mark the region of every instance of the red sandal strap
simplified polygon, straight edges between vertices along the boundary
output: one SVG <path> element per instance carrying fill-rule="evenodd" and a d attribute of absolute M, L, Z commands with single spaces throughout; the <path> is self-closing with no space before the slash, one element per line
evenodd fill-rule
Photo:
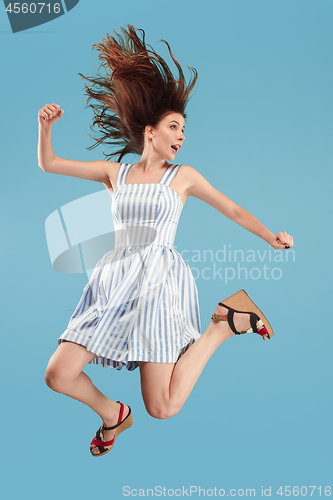
<path fill-rule="evenodd" d="M 267 327 L 264 327 L 257 332 L 254 333 L 257 333 L 262 336 L 267 335 L 269 336 L 268 332 L 266 328 Z"/>
<path fill-rule="evenodd" d="M 104 431 L 107 430 L 113 430 L 118 427 L 122 422 L 122 418 L 124 410 L 124 406 L 120 401 L 116 401 L 122 406 L 120 408 L 118 420 L 117 424 L 114 424 L 116 425 L 109 427 L 105 427 L 103 424 L 103 427 L 102 427 Z"/>
<path fill-rule="evenodd" d="M 111 439 L 113 440 L 107 441 L 103 441 L 95 439 L 92 440 L 91 445 L 101 446 L 102 447 L 106 447 L 111 446 L 114 442 L 115 438 Z"/>
<path fill-rule="evenodd" d="M 120 424 L 121 423 L 124 410 L 124 406 L 121 402 L 117 401 L 117 404 L 118 402 L 121 406 L 118 420 L 118 424 Z"/>

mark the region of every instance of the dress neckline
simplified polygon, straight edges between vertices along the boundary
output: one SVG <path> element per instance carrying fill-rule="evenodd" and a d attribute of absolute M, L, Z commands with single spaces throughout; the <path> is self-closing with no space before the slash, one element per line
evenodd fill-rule
<path fill-rule="evenodd" d="M 126 183 L 126 180 L 128 176 L 128 174 L 130 170 L 134 164 L 130 164 L 129 168 L 127 170 L 126 175 L 124 179 L 123 185 L 138 185 L 157 184 L 164 184 L 161 182 L 168 171 L 169 171 L 170 167 L 175 166 L 173 165 L 168 165 L 168 166 L 163 173 L 158 183 Z"/>
<path fill-rule="evenodd" d="M 170 168 L 170 167 L 174 167 L 177 165 L 175 164 L 171 164 L 167 167 L 160 180 L 158 183 L 127 183 L 125 182 L 129 171 L 133 164 L 130 164 L 130 167 L 129 167 L 124 180 L 121 184 L 117 184 L 116 189 L 115 187 L 114 193 L 116 192 L 118 188 L 122 188 L 124 186 L 146 185 L 150 185 L 163 186 L 172 191 L 176 196 L 180 202 L 182 207 L 183 209 L 185 205 L 182 200 L 180 196 L 174 189 L 167 185 L 162 182 L 164 176 Z"/>
<path fill-rule="evenodd" d="M 185 205 L 179 195 L 174 189 L 169 186 L 165 185 L 167 184 L 153 183 L 130 183 L 126 184 L 122 183 L 124 184 L 118 185 L 114 191 L 114 194 L 117 190 L 119 187 L 119 189 L 125 186 L 145 185 L 163 186 L 168 189 L 172 191 L 176 196 L 179 200 L 182 206 L 183 209 Z"/>

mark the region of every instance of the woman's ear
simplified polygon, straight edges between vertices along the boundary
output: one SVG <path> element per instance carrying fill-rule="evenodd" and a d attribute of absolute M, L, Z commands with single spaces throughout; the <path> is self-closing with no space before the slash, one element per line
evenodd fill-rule
<path fill-rule="evenodd" d="M 150 139 L 153 138 L 154 133 L 153 131 L 153 127 L 151 126 L 146 126 L 145 130 L 146 134 Z"/>

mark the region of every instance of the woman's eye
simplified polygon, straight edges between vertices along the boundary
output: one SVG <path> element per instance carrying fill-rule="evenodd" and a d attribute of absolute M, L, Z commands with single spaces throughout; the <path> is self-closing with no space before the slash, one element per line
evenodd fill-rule
<path fill-rule="evenodd" d="M 171 128 L 174 129 L 177 127 L 174 125 L 172 125 Z"/>

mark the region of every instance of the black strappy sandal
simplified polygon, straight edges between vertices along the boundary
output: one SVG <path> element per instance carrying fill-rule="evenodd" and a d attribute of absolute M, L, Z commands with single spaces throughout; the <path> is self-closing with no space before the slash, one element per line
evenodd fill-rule
<path fill-rule="evenodd" d="M 96 433 L 94 438 L 91 443 L 91 446 L 97 446 L 99 451 L 98 455 L 93 453 L 91 447 L 90 450 L 92 456 L 97 457 L 104 455 L 110 451 L 113 447 L 116 439 L 119 434 L 128 428 L 133 424 L 133 418 L 131 413 L 131 409 L 129 406 L 129 412 L 127 416 L 122 420 L 124 410 L 124 406 L 120 401 L 116 401 L 121 405 L 119 415 L 118 422 L 116 425 L 109 427 L 101 426 Z M 108 441 L 104 441 L 104 431 L 112 430 L 117 428 L 117 430 L 112 440 Z"/>
<path fill-rule="evenodd" d="M 274 334 L 273 330 L 267 319 L 250 298 L 244 290 L 241 290 L 218 304 L 228 309 L 228 315 L 220 315 L 215 313 L 212 315 L 212 319 L 227 321 L 231 329 L 235 334 L 256 333 L 262 336 L 267 335 L 270 340 Z M 233 317 L 235 313 L 245 313 L 250 314 L 250 322 L 251 326 L 248 330 L 239 332 L 236 330 Z"/>

